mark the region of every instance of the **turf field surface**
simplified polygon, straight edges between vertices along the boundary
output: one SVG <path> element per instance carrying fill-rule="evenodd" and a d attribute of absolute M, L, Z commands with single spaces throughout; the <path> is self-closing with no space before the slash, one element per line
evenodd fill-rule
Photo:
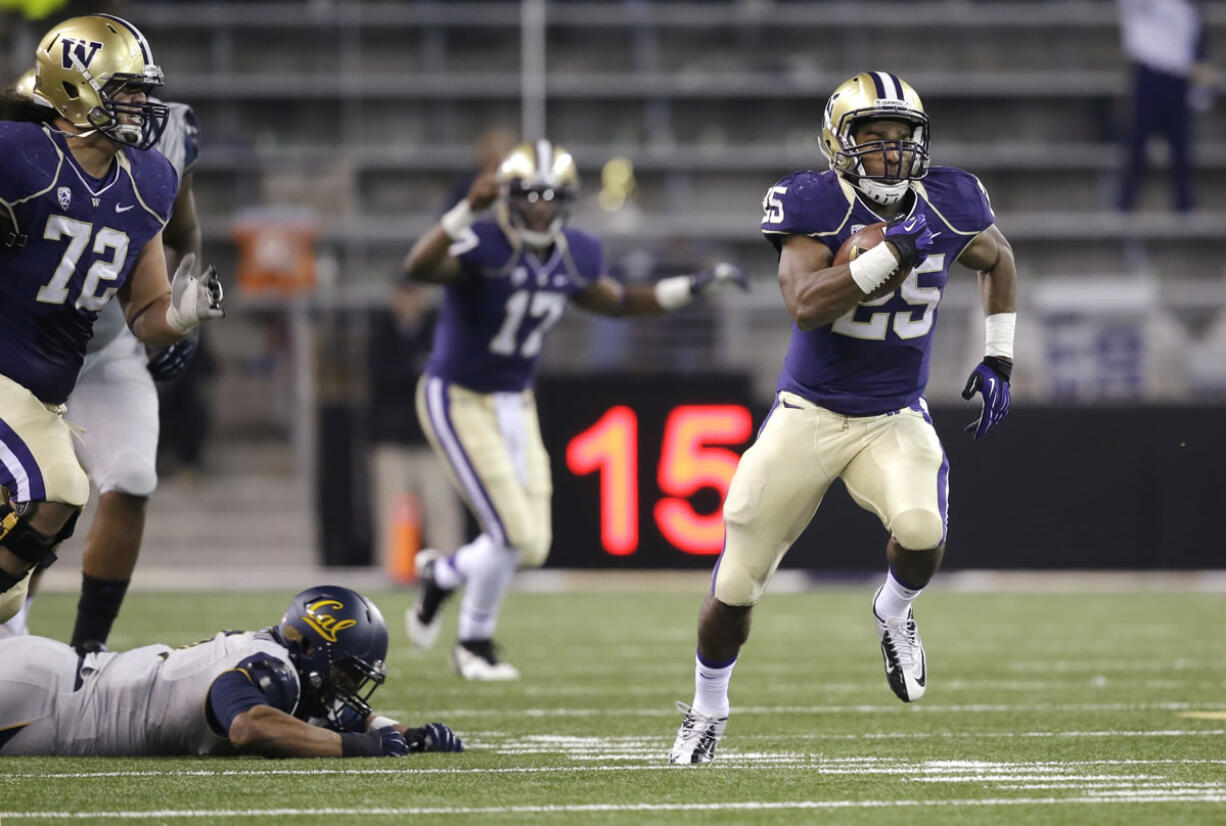
<path fill-rule="evenodd" d="M 673 702 L 691 699 L 695 621 L 702 589 L 644 593 L 511 594 L 498 636 L 525 679 L 505 684 L 468 684 L 450 673 L 448 642 L 454 637 L 454 605 L 449 607 L 439 648 L 427 653 L 408 649 L 402 624 L 412 591 L 373 593 L 392 630 L 388 683 L 375 694 L 377 710 L 406 722 L 446 721 L 466 740 L 464 754 L 417 755 L 401 760 L 268 760 L 260 758 L 6 758 L 0 761 L 0 823 L 330 823 L 358 817 L 364 822 L 603 824 L 675 823 L 796 824 L 1226 824 L 1226 646 L 1221 633 L 1225 596 L 1196 590 L 972 594 L 930 589 L 915 606 L 929 661 L 929 691 L 919 704 L 898 703 L 885 684 L 869 603 L 874 584 L 769 595 L 755 612 L 753 631 L 732 679 L 733 713 L 715 764 L 673 767 L 664 760 L 680 719 Z M 292 591 L 251 593 L 132 593 L 111 641 L 117 650 L 148 642 L 188 643 L 224 628 L 256 628 L 276 620 Z M 36 604 L 33 631 L 62 639 L 70 632 L 75 596 L 48 593 Z"/>

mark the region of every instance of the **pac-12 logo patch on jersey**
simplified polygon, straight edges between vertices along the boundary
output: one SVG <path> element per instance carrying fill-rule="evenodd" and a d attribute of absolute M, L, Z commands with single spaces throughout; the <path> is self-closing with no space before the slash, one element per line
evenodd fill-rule
<path fill-rule="evenodd" d="M 57 198 L 61 209 L 67 210 L 71 204 L 72 194 L 70 187 L 58 187 L 57 192 Z"/>
<path fill-rule="evenodd" d="M 344 604 L 338 601 L 330 599 L 323 599 L 308 605 L 306 614 L 301 619 L 320 634 L 322 638 L 329 642 L 336 642 L 339 632 L 357 625 L 357 621 L 353 619 L 338 620 L 324 610 L 329 608 L 344 609 Z"/>
<path fill-rule="evenodd" d="M 88 69 L 97 52 L 104 45 L 100 42 L 69 37 L 61 37 L 62 51 L 61 55 L 62 69 L 74 69 L 74 57 L 83 66 Z"/>

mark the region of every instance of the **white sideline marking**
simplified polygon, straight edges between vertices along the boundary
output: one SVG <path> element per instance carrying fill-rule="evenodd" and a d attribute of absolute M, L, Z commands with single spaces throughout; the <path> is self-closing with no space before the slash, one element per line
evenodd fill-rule
<path fill-rule="evenodd" d="M 540 806 L 460 807 L 346 808 L 214 810 L 172 810 L 85 812 L 6 812 L 4 816 L 15 819 L 126 819 L 318 816 L 365 816 L 541 814 L 607 812 L 805 810 L 966 807 L 1001 807 L 1026 805 L 1103 804 L 1147 802 L 1160 803 L 1193 802 L 1226 803 L 1226 794 L 1181 793 L 1174 795 L 1145 793 L 1104 796 L 987 799 L 977 800 L 867 800 L 698 803 L 585 804 Z"/>

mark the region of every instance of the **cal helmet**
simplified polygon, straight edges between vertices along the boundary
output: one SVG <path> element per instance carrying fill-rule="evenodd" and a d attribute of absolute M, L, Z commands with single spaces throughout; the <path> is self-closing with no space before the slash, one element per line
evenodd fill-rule
<path fill-rule="evenodd" d="M 35 75 L 32 97 L 35 102 L 53 109 L 76 127 L 90 132 L 97 131 L 122 144 L 146 150 L 155 144 L 166 124 L 169 109 L 163 104 L 153 102 L 120 101 L 115 98 L 125 91 L 147 94 L 164 83 L 163 71 L 154 62 L 150 46 L 139 30 L 129 22 L 109 14 L 92 14 L 68 19 L 56 25 L 43 37 L 36 50 Z"/>
<path fill-rule="evenodd" d="M 345 707 L 363 718 L 371 713 L 369 698 L 386 677 L 385 660 L 388 648 L 388 632 L 383 616 L 373 602 L 354 591 L 340 586 L 326 585 L 306 589 L 295 596 L 273 632 L 288 651 L 301 683 L 300 711 L 312 717 L 326 718 L 340 726 Z"/>
<path fill-rule="evenodd" d="M 858 74 L 839 84 L 825 106 L 821 141 L 823 153 L 834 170 L 869 199 L 884 205 L 896 203 L 906 192 L 911 181 L 922 179 L 929 169 L 929 119 L 914 88 L 893 73 L 875 71 Z M 911 138 L 894 141 L 877 140 L 858 144 L 854 138 L 858 126 L 867 119 L 891 119 L 910 124 Z M 882 153 L 884 174 L 871 177 L 866 174 L 863 159 L 874 153 Z"/>
<path fill-rule="evenodd" d="M 544 139 L 520 144 L 505 157 L 497 169 L 496 176 L 500 189 L 500 220 L 525 244 L 538 247 L 549 246 L 564 227 L 579 191 L 579 175 L 574 159 L 567 150 Z"/>

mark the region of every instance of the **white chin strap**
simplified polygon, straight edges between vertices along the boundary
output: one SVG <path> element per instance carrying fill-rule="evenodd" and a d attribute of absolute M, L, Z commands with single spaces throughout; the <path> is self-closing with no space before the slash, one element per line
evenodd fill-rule
<path fill-rule="evenodd" d="M 909 183 L 905 181 L 891 184 L 887 184 L 862 178 L 854 185 L 858 190 L 871 200 L 882 205 L 892 205 L 901 200 L 907 191 Z"/>

